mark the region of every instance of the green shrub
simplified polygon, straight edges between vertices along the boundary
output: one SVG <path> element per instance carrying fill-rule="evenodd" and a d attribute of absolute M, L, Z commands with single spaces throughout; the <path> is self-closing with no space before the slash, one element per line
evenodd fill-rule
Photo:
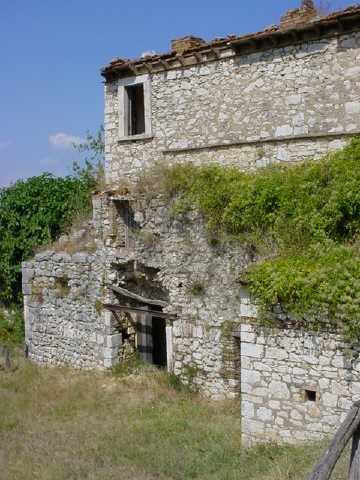
<path fill-rule="evenodd" d="M 0 344 L 18 345 L 24 342 L 24 323 L 23 316 L 22 312 L 18 309 L 9 312 L 5 312 L 2 310 L 0 310 Z"/>
<path fill-rule="evenodd" d="M 35 248 L 49 243 L 56 239 L 64 228 L 71 224 L 73 218 L 84 212 L 90 212 L 91 204 L 91 190 L 93 186 L 93 180 L 91 176 L 86 174 L 77 176 L 55 177 L 50 174 L 44 174 L 24 181 L 20 180 L 5 188 L 0 189 L 0 303 L 8 305 L 21 302 L 21 262 L 32 256 Z"/>
<path fill-rule="evenodd" d="M 123 359 L 117 364 L 112 368 L 112 373 L 117 376 L 121 377 L 125 377 L 131 375 L 138 375 L 146 371 L 157 369 L 151 364 L 145 363 L 140 357 L 139 352 L 135 352 L 130 356 Z"/>
<path fill-rule="evenodd" d="M 348 340 L 360 337 L 360 252 L 358 238 L 360 227 L 360 139 L 354 139 L 348 146 L 315 162 L 306 162 L 297 166 L 271 166 L 252 173 L 245 173 L 234 167 L 223 167 L 219 165 L 195 166 L 191 164 L 179 164 L 163 170 L 162 188 L 168 196 L 175 199 L 173 209 L 176 214 L 183 214 L 192 209 L 200 210 L 212 235 L 225 235 L 250 246 L 258 259 L 266 259 L 251 266 L 247 274 L 251 291 L 258 300 L 262 320 L 271 319 L 271 312 L 280 303 L 293 318 L 314 327 L 322 325 L 325 320 L 342 329 Z"/>

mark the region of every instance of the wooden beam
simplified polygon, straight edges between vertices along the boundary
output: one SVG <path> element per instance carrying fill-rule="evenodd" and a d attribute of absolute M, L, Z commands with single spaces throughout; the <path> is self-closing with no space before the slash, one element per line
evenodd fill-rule
<path fill-rule="evenodd" d="M 218 49 L 211 47 L 210 50 L 216 57 L 218 59 L 220 58 L 220 54 L 218 50 Z"/>
<path fill-rule="evenodd" d="M 153 299 L 149 299 L 133 292 L 127 290 L 121 287 L 115 286 L 110 286 L 109 288 L 115 292 L 124 296 L 130 298 L 146 305 L 154 305 L 164 307 L 168 306 L 168 303 L 162 300 Z"/>
<path fill-rule="evenodd" d="M 151 65 L 148 63 L 144 62 L 143 64 L 142 62 L 142 66 L 148 71 L 148 73 L 152 74 L 153 73 L 153 69 Z"/>
<path fill-rule="evenodd" d="M 129 64 L 128 67 L 136 76 L 138 73 L 138 71 L 135 65 Z"/>
<path fill-rule="evenodd" d="M 354 434 L 353 437 L 351 454 L 350 463 L 349 476 L 349 480 L 360 480 L 360 428 L 358 428 Z"/>
<path fill-rule="evenodd" d="M 170 314 L 159 311 L 143 308 L 139 308 L 130 306 L 113 304 L 102 304 L 105 309 L 109 310 L 115 314 L 118 319 L 117 314 L 117 312 L 126 312 L 141 313 L 145 313 L 150 314 L 157 317 L 167 319 L 174 319 L 178 317 L 174 314 Z"/>
<path fill-rule="evenodd" d="M 180 62 L 181 66 L 185 66 L 185 60 L 183 56 L 179 54 L 177 54 L 176 57 L 176 59 Z"/>
<path fill-rule="evenodd" d="M 360 402 L 356 402 L 353 406 L 342 424 L 336 433 L 329 447 L 318 464 L 317 465 L 314 470 L 308 478 L 308 480 L 329 480 L 337 462 L 350 439 L 360 427 Z"/>
<path fill-rule="evenodd" d="M 202 62 L 203 60 L 203 58 L 200 52 L 194 52 L 193 54 L 195 57 L 197 61 L 198 62 Z"/>
<path fill-rule="evenodd" d="M 164 60 L 160 58 L 159 60 L 158 60 L 161 65 L 167 70 L 170 68 L 170 65 Z"/>

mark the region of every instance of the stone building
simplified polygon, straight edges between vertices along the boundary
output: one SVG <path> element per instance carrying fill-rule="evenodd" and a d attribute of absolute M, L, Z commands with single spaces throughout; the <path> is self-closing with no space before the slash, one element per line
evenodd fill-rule
<path fill-rule="evenodd" d="M 211 245 L 200 217 L 191 212 L 181 222 L 173 219 L 166 198 L 140 191 L 136 185 L 143 171 L 159 160 L 168 164 L 186 162 L 235 165 L 245 170 L 258 168 L 274 162 L 293 163 L 320 156 L 345 145 L 349 138 L 360 133 L 360 7 L 354 7 L 319 18 L 311 0 L 304 0 L 299 8 L 286 13 L 278 26 L 272 26 L 259 33 L 216 39 L 210 42 L 191 36 L 173 40 L 170 53 L 145 56 L 136 60 L 115 59 L 101 71 L 105 81 L 105 167 L 107 188 L 93 197 L 93 218 L 85 228 L 59 241 L 54 249 L 40 253 L 23 265 L 23 286 L 27 345 L 30 359 L 41 364 L 69 364 L 79 368 L 111 368 L 135 349 L 145 361 L 169 369 L 207 396 L 217 399 L 237 397 L 241 391 L 243 434 L 246 442 L 268 439 L 300 440 L 306 438 L 318 438 L 332 431 L 353 400 L 360 398 L 360 367 L 357 361 L 349 361 L 344 352 L 344 346 L 336 334 L 314 334 L 298 331 L 289 324 L 280 331 L 259 332 L 256 327 L 256 308 L 237 280 L 252 260 L 251 253 L 241 246 Z"/>

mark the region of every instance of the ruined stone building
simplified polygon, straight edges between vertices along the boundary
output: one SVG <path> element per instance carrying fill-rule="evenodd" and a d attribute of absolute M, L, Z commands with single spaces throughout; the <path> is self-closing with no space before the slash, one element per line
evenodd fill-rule
<path fill-rule="evenodd" d="M 174 220 L 162 196 L 149 196 L 133 188 L 143 171 L 159 160 L 169 164 L 180 162 L 217 162 L 223 165 L 236 165 L 242 169 L 255 169 L 273 162 L 294 162 L 321 157 L 327 152 L 344 146 L 350 137 L 360 133 L 360 7 L 354 7 L 320 18 L 311 1 L 307 0 L 300 7 L 285 14 L 278 25 L 254 34 L 215 39 L 209 42 L 190 36 L 172 41 L 170 53 L 145 56 L 136 60 L 114 60 L 101 71 L 105 81 L 105 124 L 106 189 L 94 196 L 90 232 L 82 230 L 70 238 L 63 238 L 53 250 L 40 253 L 22 266 L 27 345 L 30 359 L 39 364 L 70 365 L 79 368 L 111 368 L 135 349 L 144 361 L 167 368 L 196 387 L 202 394 L 216 399 L 240 397 L 244 441 L 279 439 L 290 441 L 320 437 L 332 431 L 354 400 L 360 398 L 360 363 L 355 359 L 350 362 L 344 354 L 344 346 L 336 334 L 310 334 L 288 326 L 277 332 L 259 332 L 254 326 L 256 310 L 247 293 L 238 283 L 239 275 L 251 261 L 249 253 L 241 247 L 211 246 L 201 218 L 190 213 L 185 223 Z M 67 248 L 75 242 L 77 251 Z"/>

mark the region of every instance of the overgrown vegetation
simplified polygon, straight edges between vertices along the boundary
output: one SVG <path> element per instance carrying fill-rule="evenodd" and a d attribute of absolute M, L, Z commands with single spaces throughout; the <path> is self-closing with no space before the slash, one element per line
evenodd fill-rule
<path fill-rule="evenodd" d="M 24 332 L 24 324 L 22 312 L 18 309 L 14 309 L 10 311 L 6 311 L 0 308 L 0 344 L 13 345 L 19 345 L 23 342 Z"/>
<path fill-rule="evenodd" d="M 12 357 L 15 369 L 11 372 L 0 371 L 0 403 L 5 407 L 0 409 L 0 459 L 2 480 L 74 480 L 80 479 L 95 480 L 102 478 L 109 480 L 231 480 L 304 480 L 325 448 L 325 444 L 309 444 L 297 447 L 266 445 L 247 450 L 241 448 L 238 402 L 209 402 L 185 390 L 177 391 L 170 387 L 167 373 L 157 370 L 149 371 L 138 376 L 120 377 L 98 372 L 76 372 L 63 368 L 41 369 L 20 358 Z M 332 477 L 336 480 L 345 479 L 347 456 Z"/>
<path fill-rule="evenodd" d="M 21 295 L 21 262 L 32 256 L 36 247 L 49 243 L 56 239 L 62 231 L 80 211 L 90 211 L 90 194 L 92 186 L 91 178 L 86 177 L 55 177 L 49 174 L 44 174 L 24 181 L 20 180 L 8 187 L 0 190 L 0 302 L 5 304 L 20 303 Z"/>
<path fill-rule="evenodd" d="M 19 180 L 8 187 L 0 188 L 0 305 L 21 305 L 21 262 L 33 255 L 36 248 L 50 243 L 57 239 L 61 232 L 69 230 L 75 219 L 89 217 L 91 206 L 91 193 L 102 177 L 103 132 L 101 128 L 96 136 L 87 135 L 86 142 L 76 148 L 86 155 L 82 163 L 74 162 L 74 174 L 64 177 L 56 177 L 48 173 L 25 180 Z"/>
<path fill-rule="evenodd" d="M 358 339 L 360 335 L 360 246 L 359 234 L 360 220 L 360 139 L 355 139 L 347 147 L 320 160 L 290 167 L 282 166 L 271 166 L 253 173 L 244 173 L 234 167 L 223 167 L 219 165 L 196 166 L 192 164 L 177 165 L 156 171 L 164 192 L 176 199 L 173 208 L 176 215 L 182 214 L 193 208 L 197 209 L 205 216 L 211 235 L 226 236 L 248 245 L 258 261 L 248 271 L 247 278 L 250 282 L 250 289 L 258 302 L 262 319 L 271 319 L 271 313 L 280 303 L 295 320 L 313 327 L 320 327 L 324 321 L 330 321 L 333 326 L 340 327 L 347 339 Z"/>

